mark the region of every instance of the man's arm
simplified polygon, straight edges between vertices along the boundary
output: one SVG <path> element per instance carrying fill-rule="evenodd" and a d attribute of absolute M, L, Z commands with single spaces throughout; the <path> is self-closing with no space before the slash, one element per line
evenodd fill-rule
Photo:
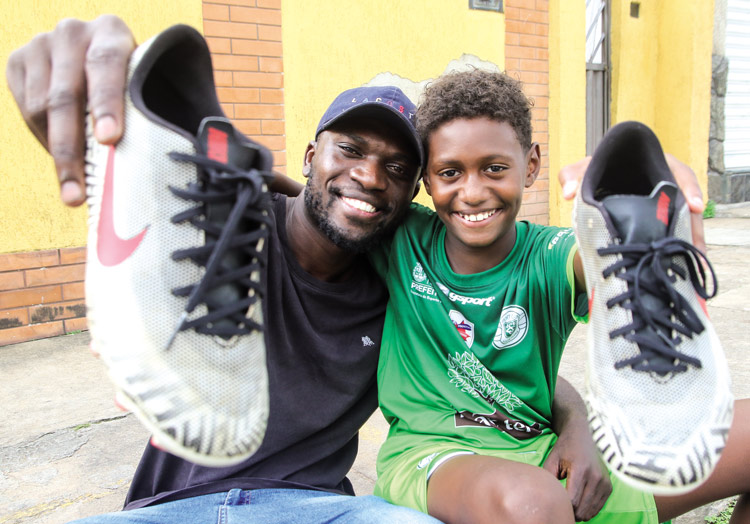
<path fill-rule="evenodd" d="M 588 426 L 586 411 L 582 398 L 568 381 L 559 375 L 552 408 L 552 427 L 558 438 L 543 467 L 559 479 L 567 478 L 567 490 L 572 503 L 576 520 L 589 520 L 599 512 L 612 491 L 609 475 L 595 448 Z"/>
<path fill-rule="evenodd" d="M 27 125 L 39 141 L 53 157 L 58 177 L 61 198 L 66 205 L 77 206 L 85 201 L 84 171 L 85 117 L 87 106 L 94 120 L 94 132 L 97 140 L 105 144 L 115 144 L 123 133 L 124 97 L 129 57 L 135 47 L 133 35 L 122 20 L 114 16 L 107 15 L 90 22 L 68 19 L 61 21 L 52 32 L 40 34 L 10 55 L 6 70 L 8 85 Z"/>

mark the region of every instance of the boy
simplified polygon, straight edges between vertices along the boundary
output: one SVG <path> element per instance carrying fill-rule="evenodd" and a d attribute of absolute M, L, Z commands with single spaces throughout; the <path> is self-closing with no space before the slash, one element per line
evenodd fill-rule
<path fill-rule="evenodd" d="M 472 71 L 448 75 L 428 86 L 417 115 L 427 158 L 423 184 L 433 199 L 436 212 L 416 207 L 387 247 L 373 256 L 374 265 L 387 280 L 390 296 L 378 373 L 380 406 L 392 427 L 378 457 L 378 481 L 374 492 L 396 503 L 422 510 L 446 522 L 573 522 L 575 513 L 561 483 L 540 468 L 556 439 L 551 422 L 551 405 L 562 350 L 573 326 L 587 315 L 583 270 L 571 230 L 516 222 L 524 188 L 532 186 L 540 170 L 540 147 L 531 141 L 530 107 L 517 82 L 502 74 Z M 611 477 L 613 492 L 594 522 L 660 522 L 716 499 L 743 493 L 732 522 L 747 518 L 750 481 L 742 466 L 750 456 L 744 444 L 750 436 L 747 401 L 736 404 L 737 415 L 723 457 L 710 479 L 691 493 L 675 497 L 656 497 L 640 492 Z M 594 515 L 575 515 L 586 520 Z"/>

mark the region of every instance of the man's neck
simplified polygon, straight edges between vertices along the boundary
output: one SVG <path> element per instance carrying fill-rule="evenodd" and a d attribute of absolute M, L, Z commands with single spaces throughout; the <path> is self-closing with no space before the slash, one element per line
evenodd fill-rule
<path fill-rule="evenodd" d="M 288 243 L 297 262 L 307 273 L 321 281 L 330 282 L 339 282 L 347 280 L 351 275 L 357 255 L 345 251 L 335 246 L 311 219 L 305 210 L 304 191 L 299 196 L 287 199 L 285 226 Z"/>

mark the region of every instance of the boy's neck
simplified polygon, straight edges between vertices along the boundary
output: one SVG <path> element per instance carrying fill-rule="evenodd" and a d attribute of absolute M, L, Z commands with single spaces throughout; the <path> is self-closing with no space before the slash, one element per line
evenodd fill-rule
<path fill-rule="evenodd" d="M 468 275 L 484 272 L 495 267 L 504 261 L 513 249 L 517 238 L 516 227 L 512 227 L 500 241 L 490 246 L 477 247 L 469 246 L 458 241 L 450 235 L 445 236 L 445 250 L 447 258 L 452 270 L 457 274 Z"/>

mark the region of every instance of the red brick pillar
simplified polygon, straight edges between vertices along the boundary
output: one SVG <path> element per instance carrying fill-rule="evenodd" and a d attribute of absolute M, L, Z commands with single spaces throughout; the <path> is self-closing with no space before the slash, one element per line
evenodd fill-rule
<path fill-rule="evenodd" d="M 275 169 L 285 173 L 286 165 L 285 134 L 283 96 L 283 72 L 281 30 L 281 0 L 212 0 L 203 2 L 204 33 L 212 53 L 218 94 L 227 115 L 243 133 L 266 146 L 274 153 Z"/>
<path fill-rule="evenodd" d="M 532 117 L 533 131 L 533 140 L 540 144 L 542 153 L 542 170 L 535 184 L 525 192 L 521 211 L 519 217 L 541 224 L 549 224 L 549 199 L 548 120 L 549 84 L 548 33 L 549 29 L 548 0 L 505 0 L 506 32 L 505 52 L 506 60 L 505 66 L 508 74 L 523 81 L 525 94 L 533 101 Z"/>

